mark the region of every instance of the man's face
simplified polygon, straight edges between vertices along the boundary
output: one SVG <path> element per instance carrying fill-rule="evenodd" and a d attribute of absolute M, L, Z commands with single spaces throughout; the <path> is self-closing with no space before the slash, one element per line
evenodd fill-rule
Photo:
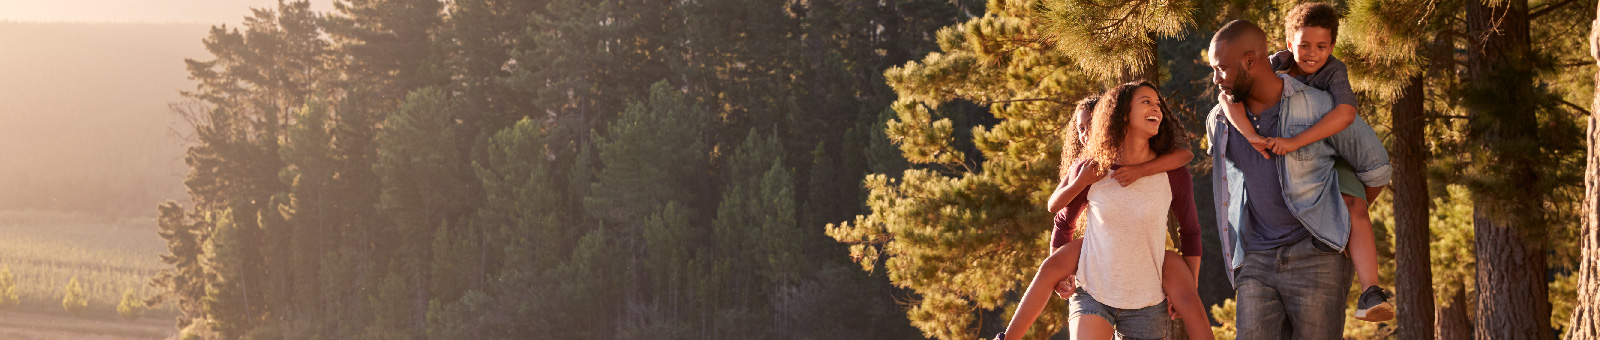
<path fill-rule="evenodd" d="M 1209 63 L 1214 72 L 1212 80 L 1229 100 L 1235 103 L 1243 103 L 1249 95 L 1249 91 L 1253 84 L 1253 79 L 1250 75 L 1242 53 L 1235 51 L 1231 42 L 1212 43 L 1209 50 L 1210 54 Z"/>

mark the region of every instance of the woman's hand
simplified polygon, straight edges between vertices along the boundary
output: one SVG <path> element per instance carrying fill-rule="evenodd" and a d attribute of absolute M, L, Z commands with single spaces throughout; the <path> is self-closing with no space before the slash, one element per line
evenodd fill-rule
<path fill-rule="evenodd" d="M 1069 275 L 1067 278 L 1059 282 L 1054 288 L 1056 294 L 1065 300 L 1069 300 L 1075 293 L 1075 286 L 1071 283 L 1075 282 L 1075 275 Z"/>
<path fill-rule="evenodd" d="M 1171 299 L 1169 297 L 1167 305 L 1167 310 L 1169 314 L 1169 320 L 1177 320 L 1180 316 L 1171 302 L 1170 303 Z"/>

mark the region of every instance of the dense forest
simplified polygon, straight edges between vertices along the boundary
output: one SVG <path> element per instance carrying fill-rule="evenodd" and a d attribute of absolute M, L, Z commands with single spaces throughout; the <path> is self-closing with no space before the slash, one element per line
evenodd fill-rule
<path fill-rule="evenodd" d="M 240 26 L 214 26 L 203 42 L 210 56 L 186 61 L 193 84 L 173 110 L 191 124 L 194 143 L 185 153 L 187 202 L 160 204 L 158 225 L 169 250 L 148 304 L 174 303 L 182 338 L 263 339 L 506 339 L 529 338 L 717 339 L 972 338 L 997 332 L 1046 251 L 1050 217 L 1042 207 L 1055 183 L 1071 105 L 1087 94 L 1133 79 L 1154 79 L 1192 136 L 1217 95 L 1203 53 L 1212 31 L 1232 18 L 1257 21 L 1281 48 L 1283 14 L 1299 1 L 907 0 L 338 0 L 328 13 L 296 0 L 253 11 Z M 1594 98 L 1595 60 L 1585 51 L 1597 4 L 1575 0 L 1431 1 L 1354 0 L 1334 3 L 1346 16 L 1336 55 L 1349 62 L 1364 116 L 1385 140 L 1396 168 L 1394 186 L 1372 206 L 1386 282 L 1397 290 L 1400 316 L 1394 323 L 1346 322 L 1348 337 L 1546 339 L 1566 333 L 1577 292 L 1587 106 Z M 1214 228 L 1208 225 L 1201 292 L 1220 334 L 1231 333 L 1231 287 L 1221 273 Z M 1045 338 L 1061 329 L 1066 313 L 1045 313 L 1031 336 Z M 1198 192 L 1210 191 L 1208 160 L 1198 156 L 1192 167 Z M 1197 195 L 1203 221 L 1211 221 L 1209 195 Z"/>

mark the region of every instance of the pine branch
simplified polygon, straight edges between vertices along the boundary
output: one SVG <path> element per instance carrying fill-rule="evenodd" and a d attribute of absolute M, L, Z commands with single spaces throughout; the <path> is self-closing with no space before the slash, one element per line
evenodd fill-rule
<path fill-rule="evenodd" d="M 1564 0 L 1560 2 L 1546 5 L 1536 10 L 1532 10 L 1528 17 L 1528 21 L 1532 21 L 1543 15 L 1566 6 L 1567 5 L 1575 2 L 1577 0 Z"/>
<path fill-rule="evenodd" d="M 1558 97 L 1557 101 L 1564 106 L 1571 108 L 1577 112 L 1587 116 L 1593 115 L 1590 111 L 1582 106 L 1572 103 L 1564 99 L 1559 99 Z"/>
<path fill-rule="evenodd" d="M 1140 7 L 1148 4 L 1149 0 L 1140 0 L 1134 3 L 1128 4 L 1129 10 L 1124 13 L 1122 17 L 1106 25 L 1094 29 L 1093 31 L 1099 34 L 1109 34 L 1113 32 L 1115 28 L 1127 22 Z"/>
<path fill-rule="evenodd" d="M 1020 99 L 1000 100 L 974 100 L 976 103 L 985 105 L 1014 103 L 1021 102 L 1049 102 L 1064 105 L 1071 105 L 1075 104 L 1052 98 L 1024 98 Z"/>

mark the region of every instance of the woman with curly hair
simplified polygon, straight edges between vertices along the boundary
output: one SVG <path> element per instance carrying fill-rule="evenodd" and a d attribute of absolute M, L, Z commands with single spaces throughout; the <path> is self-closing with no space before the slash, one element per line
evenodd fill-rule
<path fill-rule="evenodd" d="M 1101 94 L 1095 107 L 1086 139 L 1080 122 L 1080 140 L 1066 139 L 1063 156 L 1063 174 L 1072 174 L 1070 184 L 1063 183 L 1051 200 L 1052 212 L 1066 207 L 1056 219 L 1058 229 L 1052 245 L 1054 253 L 1044 262 L 1028 288 L 1008 328 L 996 339 L 1019 340 L 1042 310 L 1053 287 L 1071 277 L 1075 287 L 1070 294 L 1070 327 L 1075 339 L 1112 339 L 1114 332 L 1126 339 L 1157 339 L 1166 337 L 1170 312 L 1167 301 L 1184 317 L 1185 326 L 1192 338 L 1211 339 L 1209 324 L 1195 290 L 1200 251 L 1198 220 L 1194 208 L 1190 175 L 1182 165 L 1194 157 L 1184 147 L 1182 127 L 1169 114 L 1154 86 L 1144 81 L 1120 85 Z M 1168 212 L 1179 218 L 1181 255 L 1165 250 Z M 1088 225 L 1082 239 L 1064 242 L 1078 213 L 1086 210 Z M 1146 176 L 1141 170 L 1169 168 Z M 1086 102 L 1080 102 L 1080 120 Z"/>

